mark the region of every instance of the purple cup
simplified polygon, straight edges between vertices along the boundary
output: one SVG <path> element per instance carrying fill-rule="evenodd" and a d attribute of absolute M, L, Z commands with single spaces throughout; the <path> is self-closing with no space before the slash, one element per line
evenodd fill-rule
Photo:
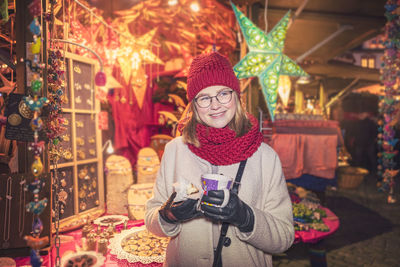
<path fill-rule="evenodd" d="M 213 190 L 217 190 L 230 189 L 232 184 L 233 179 L 229 177 L 219 174 L 205 174 L 201 175 L 201 182 L 202 188 L 205 192 Z"/>

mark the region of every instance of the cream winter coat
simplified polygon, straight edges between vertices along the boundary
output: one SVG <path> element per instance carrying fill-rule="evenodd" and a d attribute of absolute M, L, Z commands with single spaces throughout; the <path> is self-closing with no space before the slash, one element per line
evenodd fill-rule
<path fill-rule="evenodd" d="M 241 233 L 237 227 L 230 224 L 227 235 L 232 241 L 230 246 L 222 248 L 222 261 L 224 267 L 231 267 L 272 266 L 272 258 L 271 254 L 283 252 L 291 246 L 294 239 L 294 233 L 291 200 L 288 193 L 285 179 L 283 175 L 280 161 L 276 153 L 267 144 L 263 143 L 258 149 L 247 161 L 239 189 L 239 197 L 252 208 L 255 218 L 254 230 L 250 233 Z M 148 230 L 159 236 L 170 236 L 171 240 L 168 246 L 164 266 L 174 266 L 193 267 L 198 266 L 211 267 L 213 260 L 213 249 L 218 241 L 220 224 L 212 222 L 204 217 L 196 218 L 186 222 L 171 225 L 160 218 L 158 210 L 173 192 L 173 185 L 179 177 L 184 178 L 192 182 L 197 188 L 201 188 L 200 175 L 206 173 L 212 173 L 212 164 L 200 158 L 191 152 L 187 145 L 183 143 L 182 137 L 177 137 L 166 145 L 160 168 L 154 188 L 154 197 L 149 200 L 146 205 L 145 223 Z M 226 166 L 218 166 L 218 173 L 235 178 L 238 169 L 239 163 Z"/>

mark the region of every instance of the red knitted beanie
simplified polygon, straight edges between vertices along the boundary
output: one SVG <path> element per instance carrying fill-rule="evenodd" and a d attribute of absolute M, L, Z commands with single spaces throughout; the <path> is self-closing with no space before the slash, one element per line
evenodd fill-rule
<path fill-rule="evenodd" d="M 233 69 L 228 59 L 222 55 L 217 52 L 214 52 L 206 54 L 202 54 L 194 58 L 189 69 L 187 84 L 187 94 L 188 100 L 190 103 L 200 91 L 205 88 L 210 86 L 219 85 L 226 86 L 232 89 L 237 92 L 238 96 L 240 96 L 240 89 L 239 82 L 233 71 Z"/>

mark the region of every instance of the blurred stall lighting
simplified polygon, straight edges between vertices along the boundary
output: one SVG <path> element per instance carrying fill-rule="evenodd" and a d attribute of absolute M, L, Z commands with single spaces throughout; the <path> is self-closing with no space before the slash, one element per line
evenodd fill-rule
<path fill-rule="evenodd" d="M 288 75 L 280 75 L 279 77 L 278 92 L 284 106 L 285 108 L 286 106 L 287 108 L 289 99 L 291 87 L 291 81 Z"/>
<path fill-rule="evenodd" d="M 311 99 L 307 99 L 306 108 L 306 109 L 311 111 L 314 110 L 314 104 L 313 104 Z"/>
<path fill-rule="evenodd" d="M 190 5 L 191 10 L 195 12 L 199 12 L 200 10 L 200 6 L 198 2 L 192 2 Z"/>
<path fill-rule="evenodd" d="M 168 0 L 168 5 L 170 6 L 174 6 L 178 4 L 178 0 Z"/>
<path fill-rule="evenodd" d="M 309 84 L 311 82 L 310 77 L 311 76 L 301 76 L 297 81 L 296 83 L 299 84 Z"/>

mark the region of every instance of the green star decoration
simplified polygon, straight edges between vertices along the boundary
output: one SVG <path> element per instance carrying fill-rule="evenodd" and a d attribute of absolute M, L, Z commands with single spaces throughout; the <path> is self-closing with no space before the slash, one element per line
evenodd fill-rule
<path fill-rule="evenodd" d="M 257 27 L 241 12 L 237 8 L 232 2 L 231 4 L 234 12 L 249 49 L 249 53 L 234 66 L 234 72 L 239 79 L 257 76 L 262 87 L 262 91 L 268 106 L 272 121 L 274 121 L 274 117 L 278 93 L 279 75 L 300 76 L 308 76 L 308 74 L 290 58 L 283 54 L 283 51 L 287 28 L 290 16 L 290 11 L 283 17 L 267 35 Z"/>

